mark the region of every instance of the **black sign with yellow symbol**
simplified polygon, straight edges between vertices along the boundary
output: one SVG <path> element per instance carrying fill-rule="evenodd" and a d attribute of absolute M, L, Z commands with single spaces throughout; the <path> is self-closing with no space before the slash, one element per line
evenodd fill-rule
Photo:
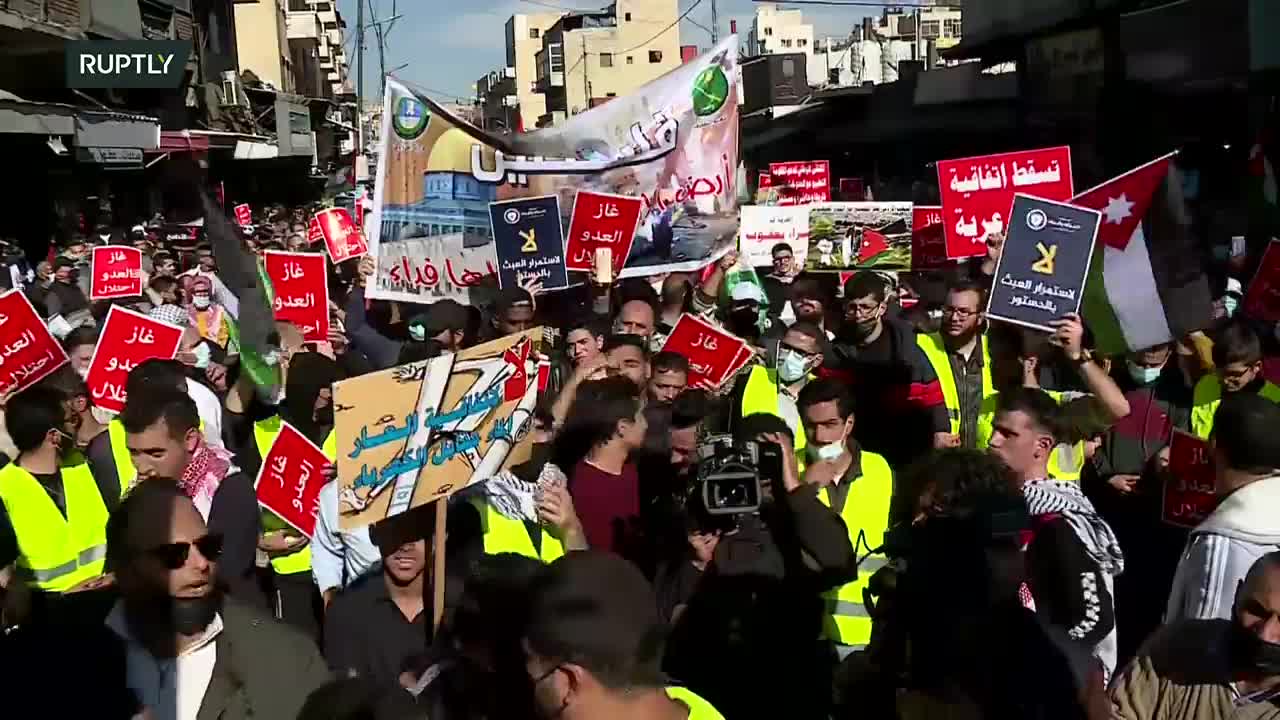
<path fill-rule="evenodd" d="M 507 288 L 527 285 L 534 281 L 540 282 L 544 290 L 568 287 L 568 281 L 565 263 L 562 223 L 557 196 L 543 196 L 490 203 L 490 217 L 498 264 L 498 278 L 500 287 Z"/>

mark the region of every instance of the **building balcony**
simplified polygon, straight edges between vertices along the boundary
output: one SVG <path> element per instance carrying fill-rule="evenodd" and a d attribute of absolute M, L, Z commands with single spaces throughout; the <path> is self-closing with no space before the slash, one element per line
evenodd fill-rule
<path fill-rule="evenodd" d="M 291 11 L 286 14 L 287 39 L 316 39 L 321 37 L 323 29 L 316 13 L 309 11 L 297 12 Z"/>
<path fill-rule="evenodd" d="M 326 26 L 325 31 L 329 44 L 333 46 L 341 47 L 343 42 L 342 33 L 341 29 L 335 25 L 333 26 Z M 366 43 L 368 43 L 370 35 L 366 34 Z"/>
<path fill-rule="evenodd" d="M 334 2 L 327 0 L 311 3 L 317 14 L 321 23 L 327 26 L 331 24 L 335 26 L 338 24 L 338 17 Z"/>

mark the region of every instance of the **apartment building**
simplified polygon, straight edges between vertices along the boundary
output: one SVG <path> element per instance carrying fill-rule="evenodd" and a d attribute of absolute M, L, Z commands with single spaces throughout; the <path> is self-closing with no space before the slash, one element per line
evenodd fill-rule
<path fill-rule="evenodd" d="M 542 35 L 560 19 L 561 13 L 543 13 L 515 14 L 508 19 L 505 26 L 506 57 L 504 66 L 478 79 L 476 83 L 476 100 L 481 109 L 481 122 L 486 129 L 503 131 L 533 128 L 545 111 L 545 97 L 536 89 L 536 55 L 542 48 Z"/>
<path fill-rule="evenodd" d="M 292 93 L 295 89 L 293 61 L 289 51 L 286 17 L 286 0 L 240 0 L 233 5 L 239 67 L 241 72 L 250 71 L 261 81 L 282 92 Z"/>
<path fill-rule="evenodd" d="M 330 98 L 349 93 L 350 85 L 348 60 L 345 54 L 343 32 L 345 25 L 334 0 L 286 0 L 286 32 L 288 53 L 291 59 L 295 80 L 295 93 L 309 97 Z"/>

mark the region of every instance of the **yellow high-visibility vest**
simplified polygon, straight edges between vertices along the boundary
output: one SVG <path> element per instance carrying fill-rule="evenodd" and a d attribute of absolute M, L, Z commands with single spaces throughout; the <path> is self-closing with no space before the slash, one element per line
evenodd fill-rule
<path fill-rule="evenodd" d="M 0 499 L 10 520 L 18 544 L 17 573 L 30 587 L 49 592 L 62 592 L 103 573 L 106 553 L 106 529 L 108 511 L 87 463 L 68 464 L 60 468 L 66 507 L 65 519 L 46 491 L 31 474 L 14 462 L 0 469 Z"/>
<path fill-rule="evenodd" d="M 893 476 L 887 461 L 878 454 L 860 451 L 861 476 L 853 481 L 840 514 L 846 525 L 855 553 L 868 553 L 881 547 L 888 527 L 893 491 Z M 864 604 L 863 593 L 872 575 L 889 561 L 883 554 L 869 555 L 860 558 L 857 579 L 823 593 L 826 607 L 823 624 L 824 637 L 838 644 L 856 647 L 865 647 L 871 639 L 872 620 Z M 831 508 L 830 495 L 825 487 L 818 490 L 818 500 Z"/>
<path fill-rule="evenodd" d="M 956 382 L 945 346 L 939 333 L 919 333 L 916 337 L 916 342 L 934 369 L 940 384 L 949 417 L 951 434 L 959 435 L 961 428 L 961 409 Z M 984 333 L 980 338 L 980 349 L 982 356 L 981 398 L 985 400 L 995 394 L 991 376 L 991 362 L 987 337 Z"/>
<path fill-rule="evenodd" d="M 1192 433 L 1203 439 L 1208 439 L 1212 432 L 1214 424 L 1214 417 L 1221 402 L 1223 392 L 1220 380 L 1215 372 L 1210 372 L 1200 378 L 1193 390 L 1193 401 L 1190 420 Z M 1280 388 L 1269 381 L 1265 381 L 1257 394 L 1275 403 L 1280 404 Z"/>
<path fill-rule="evenodd" d="M 1048 463 L 1049 478 L 1066 481 L 1079 481 L 1085 461 L 1085 451 L 1084 440 L 1071 444 L 1059 443 L 1052 449 Z M 994 418 L 997 411 L 999 392 L 984 398 L 977 425 L 978 429 L 978 448 L 987 448 L 993 433 Z M 1062 404 L 1064 397 L 1063 392 L 1044 390 L 1057 404 Z"/>
<path fill-rule="evenodd" d="M 121 421 L 116 417 L 109 422 L 107 428 L 113 459 L 120 484 L 122 497 L 132 487 L 137 475 L 136 468 L 132 462 L 126 440 L 126 432 Z M 202 419 L 198 427 L 203 435 L 205 425 Z"/>
<path fill-rule="evenodd" d="M 707 701 L 689 689 L 675 686 L 669 686 L 664 689 L 668 697 L 682 703 L 689 708 L 688 720 L 724 720 L 723 715 Z"/>
<path fill-rule="evenodd" d="M 483 532 L 483 545 L 485 554 L 494 555 L 504 553 L 514 553 L 546 563 L 552 562 L 565 554 L 563 543 L 544 529 L 541 528 L 540 549 L 535 549 L 527 527 L 524 522 L 505 517 L 490 505 L 484 497 L 476 496 L 469 499 L 480 515 Z"/>
<path fill-rule="evenodd" d="M 272 557 L 269 561 L 275 573 L 282 575 L 291 575 L 311 571 L 311 550 L 309 542 L 300 549 L 288 554 Z M 260 455 L 260 459 L 264 461 L 282 427 L 282 419 L 277 415 L 254 423 L 255 443 Z M 267 532 L 282 530 L 289 526 L 275 514 L 265 509 L 262 512 L 262 528 Z M 322 449 L 327 458 L 332 462 L 336 457 L 336 435 L 331 431 L 323 444 Z"/>
<path fill-rule="evenodd" d="M 741 417 L 746 417 L 753 414 L 764 413 L 782 417 L 779 411 L 779 391 L 776 382 L 776 371 L 771 371 L 762 365 L 756 365 L 750 371 L 741 402 Z M 794 430 L 793 445 L 800 473 L 805 469 L 805 450 L 807 443 L 803 422 L 800 422 Z"/>

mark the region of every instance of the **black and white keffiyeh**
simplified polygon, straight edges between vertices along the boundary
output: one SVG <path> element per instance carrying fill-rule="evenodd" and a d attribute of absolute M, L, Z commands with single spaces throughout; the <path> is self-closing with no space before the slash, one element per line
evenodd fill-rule
<path fill-rule="evenodd" d="M 542 468 L 536 483 L 522 480 L 510 471 L 504 470 L 489 478 L 483 485 L 489 502 L 501 515 L 510 519 L 537 523 L 538 517 L 536 508 L 538 492 L 554 484 L 567 485 L 566 477 L 559 467 L 551 463 L 546 463 Z"/>
<path fill-rule="evenodd" d="M 1097 563 L 1102 571 L 1114 577 L 1122 574 L 1124 564 L 1121 548 L 1114 533 L 1076 483 L 1047 479 L 1029 481 L 1022 486 L 1030 515 L 1059 514 L 1065 519 L 1084 545 L 1087 553 Z"/>

